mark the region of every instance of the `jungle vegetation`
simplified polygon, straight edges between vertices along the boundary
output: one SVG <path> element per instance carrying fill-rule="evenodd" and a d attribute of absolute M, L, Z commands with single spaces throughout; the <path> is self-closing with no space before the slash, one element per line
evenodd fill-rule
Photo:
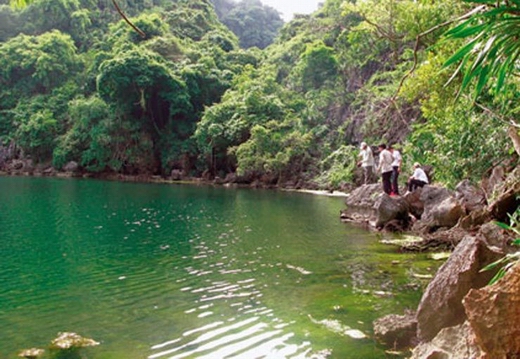
<path fill-rule="evenodd" d="M 20 8 L 0 0 L 0 145 L 17 147 L 19 156 L 59 168 L 74 160 L 86 171 L 96 173 L 151 174 L 167 176 L 174 168 L 188 176 L 212 178 L 234 175 L 238 181 L 335 189 L 356 180 L 356 159 L 359 143 L 399 143 L 407 164 L 417 161 L 434 167 L 435 179 L 451 187 L 464 178 L 478 180 L 500 162 L 509 165 L 518 161 L 512 139 L 518 138 L 519 114 L 518 39 L 519 1 L 451 0 L 326 0 L 315 14 L 298 16 L 282 27 L 278 13 L 254 0 L 237 3 L 227 0 L 122 0 L 118 2 L 133 23 L 147 35 L 142 37 L 123 21 L 107 0 L 34 0 Z"/>

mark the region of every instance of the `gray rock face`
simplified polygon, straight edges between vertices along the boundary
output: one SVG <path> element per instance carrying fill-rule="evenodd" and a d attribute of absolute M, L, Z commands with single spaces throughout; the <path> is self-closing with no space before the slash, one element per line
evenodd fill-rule
<path fill-rule="evenodd" d="M 376 219 L 375 226 L 378 228 L 382 228 L 388 223 L 395 220 L 402 222 L 406 224 L 409 222 L 409 209 L 408 202 L 404 198 L 400 197 L 391 197 L 386 194 L 381 194 L 375 202 L 374 207 L 376 214 Z"/>
<path fill-rule="evenodd" d="M 489 272 L 479 273 L 484 266 L 500 258 L 501 253 L 491 251 L 482 240 L 476 237 L 466 236 L 459 244 L 446 263 L 438 270 L 437 274 L 429 284 L 422 298 L 417 311 L 418 329 L 418 336 L 421 341 L 428 341 L 433 339 L 441 329 L 458 325 L 464 322 L 466 318 L 462 301 L 471 288 L 480 288 L 486 285 L 495 273 Z"/>
<path fill-rule="evenodd" d="M 486 200 L 484 192 L 480 189 L 472 185 L 469 180 L 465 180 L 456 185 L 456 196 L 457 200 L 461 203 L 467 212 L 470 212 L 482 209 L 486 206 Z"/>
<path fill-rule="evenodd" d="M 421 200 L 424 204 L 424 212 L 421 218 L 421 222 L 430 228 L 447 227 L 453 227 L 465 213 L 462 206 L 455 198 L 450 191 L 445 188 L 430 186 L 425 186 L 421 194 Z"/>
<path fill-rule="evenodd" d="M 78 163 L 74 161 L 69 161 L 63 168 L 63 170 L 66 172 L 76 172 L 79 168 L 79 167 Z"/>
<path fill-rule="evenodd" d="M 178 169 L 173 169 L 170 174 L 171 179 L 175 181 L 178 181 L 182 179 L 182 171 Z"/>
<path fill-rule="evenodd" d="M 405 193 L 404 197 L 408 204 L 409 209 L 411 216 L 412 214 L 415 218 L 420 219 L 422 216 L 424 212 L 424 204 L 421 200 L 421 196 L 423 188 L 419 188 L 414 191 L 406 194 Z"/>
<path fill-rule="evenodd" d="M 351 219 L 357 221 L 376 221 L 376 212 L 374 206 L 382 191 L 380 184 L 370 184 L 368 185 L 364 185 L 355 189 L 345 201 L 346 209 L 342 210 L 341 215 L 341 219 Z"/>

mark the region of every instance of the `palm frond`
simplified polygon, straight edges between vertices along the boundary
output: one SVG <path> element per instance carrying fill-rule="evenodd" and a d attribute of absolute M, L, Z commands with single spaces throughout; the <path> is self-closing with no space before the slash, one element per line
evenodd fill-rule
<path fill-rule="evenodd" d="M 445 33 L 446 39 L 450 40 L 457 39 L 468 39 L 467 43 L 463 46 L 445 62 L 444 67 L 448 67 L 454 64 L 460 64 L 450 81 L 458 75 L 462 75 L 461 93 L 476 79 L 476 84 L 474 94 L 476 96 L 483 92 L 485 88 L 491 84 L 493 92 L 499 92 L 505 84 L 508 75 L 514 75 L 518 70 L 518 62 L 520 55 L 520 1 L 511 1 L 465 0 L 468 2 L 487 5 L 483 11 L 477 12 L 452 29 Z"/>

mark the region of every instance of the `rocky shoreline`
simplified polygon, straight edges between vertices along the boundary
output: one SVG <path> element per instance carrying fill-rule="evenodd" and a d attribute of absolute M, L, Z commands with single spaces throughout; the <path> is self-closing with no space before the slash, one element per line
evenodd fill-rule
<path fill-rule="evenodd" d="M 391 197 L 381 192 L 380 184 L 366 185 L 354 190 L 345 202 L 347 208 L 340 213 L 343 221 L 362 223 L 375 230 L 388 231 L 405 231 L 421 238 L 419 242 L 403 243 L 400 248 L 404 251 L 425 251 L 452 250 L 450 257 L 439 269 L 427 287 L 416 311 L 389 315 L 373 322 L 375 337 L 393 351 L 411 351 L 412 359 L 439 358 L 520 358 L 520 328 L 517 324 L 520 320 L 520 266 L 514 266 L 504 278 L 492 285 L 488 284 L 497 271 L 481 271 L 484 267 L 507 255 L 518 251 L 518 247 L 512 246 L 513 233 L 498 226 L 496 222 L 509 223 L 509 218 L 520 205 L 520 167 L 506 175 L 502 168 L 496 168 L 490 178 L 485 180 L 477 187 L 466 181 L 461 182 L 454 191 L 435 186 L 428 186 L 401 197 Z"/>

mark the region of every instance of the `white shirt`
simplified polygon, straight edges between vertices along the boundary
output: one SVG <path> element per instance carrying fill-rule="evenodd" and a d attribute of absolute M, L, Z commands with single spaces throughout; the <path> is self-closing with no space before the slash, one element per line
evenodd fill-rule
<path fill-rule="evenodd" d="M 361 158 L 361 163 L 362 167 L 365 167 L 374 166 L 374 161 L 373 154 L 371 148 L 367 146 L 365 149 L 361 150 L 360 154 L 359 155 Z"/>
<path fill-rule="evenodd" d="M 422 181 L 428 184 L 429 183 L 428 178 L 426 174 L 422 168 L 418 167 L 417 168 L 416 167 L 412 176 L 414 179 Z"/>
<path fill-rule="evenodd" d="M 392 151 L 392 155 L 394 160 L 392 163 L 392 167 L 400 167 L 402 161 L 402 157 L 399 151 L 395 149 Z"/>
<path fill-rule="evenodd" d="M 394 159 L 390 151 L 386 149 L 385 149 L 380 153 L 379 158 L 379 164 L 378 169 L 383 173 L 389 172 L 393 170 L 392 165 Z"/>

